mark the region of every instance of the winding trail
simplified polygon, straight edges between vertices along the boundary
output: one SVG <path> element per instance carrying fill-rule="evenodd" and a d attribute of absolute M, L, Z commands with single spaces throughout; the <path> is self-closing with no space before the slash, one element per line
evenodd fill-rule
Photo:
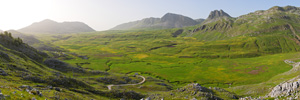
<path fill-rule="evenodd" d="M 300 62 L 296 62 L 289 60 L 284 60 L 285 63 L 294 67 L 289 71 L 287 72 L 289 73 L 294 71 L 298 71 L 300 68 Z"/>
<path fill-rule="evenodd" d="M 110 89 L 111 91 L 111 87 L 116 86 L 123 86 L 136 85 L 143 84 L 146 80 L 146 78 L 145 77 L 140 75 L 135 75 L 138 77 L 140 77 L 144 79 L 140 82 L 135 84 L 125 84 L 115 85 L 111 84 L 113 85 L 107 85 L 109 91 Z"/>

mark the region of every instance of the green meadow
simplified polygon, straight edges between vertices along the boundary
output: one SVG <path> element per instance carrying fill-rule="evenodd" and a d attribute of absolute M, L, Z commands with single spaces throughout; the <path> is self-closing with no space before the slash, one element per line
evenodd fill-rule
<path fill-rule="evenodd" d="M 200 40 L 193 37 L 174 37 L 171 35 L 179 29 L 167 29 L 165 30 L 128 31 L 109 31 L 89 33 L 84 33 L 61 35 L 59 37 L 69 37 L 68 39 L 62 40 L 58 40 L 54 38 L 48 40 L 70 52 L 89 57 L 89 59 L 82 59 L 70 54 L 72 59 L 65 59 L 64 61 L 74 65 L 77 63 L 90 63 L 82 65 L 82 67 L 97 70 L 101 70 L 116 73 L 133 73 L 138 72 L 162 79 L 174 84 L 180 85 L 187 83 L 196 82 L 206 86 L 228 87 L 260 83 L 266 81 L 276 75 L 290 70 L 293 67 L 284 63 L 284 59 L 289 59 L 296 58 L 297 52 L 300 48 L 292 41 L 288 37 L 280 38 L 280 35 L 251 37 L 245 36 L 240 36 L 229 39 L 224 39 L 213 41 Z M 270 41 L 271 39 L 275 41 Z"/>

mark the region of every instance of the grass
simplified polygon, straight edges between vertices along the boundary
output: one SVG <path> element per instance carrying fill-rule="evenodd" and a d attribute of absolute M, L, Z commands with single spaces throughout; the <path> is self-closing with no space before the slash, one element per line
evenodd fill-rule
<path fill-rule="evenodd" d="M 66 40 L 60 40 L 53 42 L 56 45 L 60 46 L 65 49 L 80 55 L 86 55 L 91 58 L 87 60 L 77 58 L 65 61 L 74 65 L 77 63 L 89 62 L 90 64 L 81 67 L 97 70 L 107 70 L 114 73 L 125 73 L 136 72 L 149 73 L 153 76 L 172 82 L 178 82 L 182 84 L 193 82 L 197 82 L 207 86 L 211 86 L 228 87 L 228 84 L 233 84 L 230 86 L 235 86 L 259 83 L 271 78 L 275 75 L 288 71 L 292 67 L 285 64 L 282 60 L 293 58 L 292 55 L 297 53 L 288 54 L 291 52 L 295 52 L 299 50 L 299 48 L 295 42 L 288 37 L 281 38 L 283 35 L 267 35 L 254 37 L 244 36 L 240 36 L 225 40 L 207 41 L 198 40 L 192 37 L 173 37 L 170 35 L 178 29 L 169 29 L 164 30 L 144 31 L 133 31 L 135 32 L 126 31 L 119 33 L 114 33 L 109 31 L 105 32 L 88 33 L 80 34 L 68 34 L 62 37 L 73 36 Z"/>
<path fill-rule="evenodd" d="M 292 59 L 299 58 L 299 42 L 296 37 L 298 30 L 293 30 L 300 28 L 299 19 L 295 14 L 287 13 L 283 14 L 279 13 L 274 13 L 263 15 L 256 15 L 256 13 L 251 13 L 240 18 L 228 20 L 222 20 L 207 24 L 204 29 L 198 31 L 193 33 L 191 31 L 202 26 L 200 25 L 183 28 L 184 32 L 177 37 L 173 37 L 172 33 L 180 29 L 148 30 L 116 31 L 108 31 L 84 33 L 53 35 L 49 34 L 37 35 L 40 40 L 51 43 L 68 51 L 68 55 L 74 59 L 67 59 L 59 58 L 75 66 L 78 63 L 89 63 L 80 66 L 87 69 L 107 71 L 111 73 L 131 74 L 136 72 L 162 80 L 169 83 L 173 89 L 183 86 L 189 83 L 199 83 L 207 87 L 223 87 L 242 96 L 261 96 L 266 94 L 270 88 L 283 81 L 296 76 L 298 74 L 283 74 L 293 68 L 282 61 L 288 59 Z M 160 91 L 166 91 L 166 87 L 155 85 L 157 82 L 150 81 L 145 83 L 144 88 L 141 89 L 132 87 L 122 87 L 122 88 L 131 90 L 131 89 L 145 93 L 149 91 L 159 90 Z M 87 81 L 94 83 L 94 81 L 86 79 L 86 77 L 102 77 L 100 76 L 82 76 L 83 81 Z M 293 20 L 281 18 L 282 15 L 286 15 L 292 18 Z M 89 59 L 82 59 L 78 55 L 89 57 Z M 76 52 L 77 55 L 71 55 Z M 98 84 L 93 84 L 93 86 L 97 86 Z M 293 31 L 297 32 L 294 35 Z"/>

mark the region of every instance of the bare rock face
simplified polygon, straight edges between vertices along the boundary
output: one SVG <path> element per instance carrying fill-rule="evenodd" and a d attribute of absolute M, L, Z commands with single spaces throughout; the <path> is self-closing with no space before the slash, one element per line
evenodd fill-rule
<path fill-rule="evenodd" d="M 213 10 L 215 11 L 211 11 L 211 12 L 207 19 L 213 19 L 223 17 L 231 17 L 231 16 L 222 10 L 218 11 L 219 10 Z"/>
<path fill-rule="evenodd" d="M 231 16 L 222 10 L 214 10 L 213 12 L 212 10 L 208 17 L 203 23 L 205 24 L 214 22 L 219 20 L 231 18 Z"/>
<path fill-rule="evenodd" d="M 285 96 L 289 96 L 293 94 L 294 93 L 296 93 L 299 89 L 298 90 L 300 83 L 300 76 L 297 77 L 292 79 L 286 82 L 280 84 L 274 87 L 272 91 L 267 95 L 270 97 L 274 97 Z"/>

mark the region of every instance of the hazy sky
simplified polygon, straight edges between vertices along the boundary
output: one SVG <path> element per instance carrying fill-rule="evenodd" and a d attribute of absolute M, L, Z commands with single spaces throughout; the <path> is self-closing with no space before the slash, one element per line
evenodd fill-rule
<path fill-rule="evenodd" d="M 1 11 L 0 20 L 0 29 L 4 30 L 13 29 L 19 29 L 29 25 L 34 22 L 38 22 L 45 19 L 51 19 L 59 22 L 68 21 L 80 21 L 85 23 L 96 30 L 106 30 L 111 28 L 119 24 L 131 21 L 139 20 L 143 18 L 152 17 L 160 17 L 169 12 L 174 13 L 181 14 L 195 19 L 200 18 L 206 18 L 211 10 L 222 9 L 233 17 L 237 17 L 244 14 L 258 10 L 264 10 L 268 9 L 273 6 L 283 6 L 290 5 L 300 7 L 300 0 L 0 0 L 0 13 Z"/>

